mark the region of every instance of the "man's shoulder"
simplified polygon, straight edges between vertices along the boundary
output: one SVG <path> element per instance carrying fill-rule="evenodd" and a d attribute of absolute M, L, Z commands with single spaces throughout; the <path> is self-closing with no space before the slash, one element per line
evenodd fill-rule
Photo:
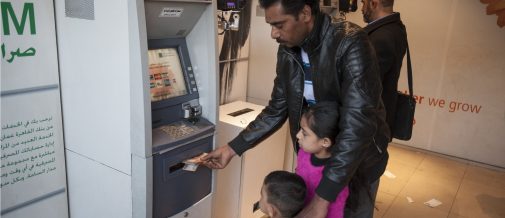
<path fill-rule="evenodd" d="M 357 39 L 367 38 L 367 35 L 363 28 L 356 24 L 352 22 L 344 20 L 336 20 L 338 21 L 332 23 L 332 28 L 329 28 L 329 30 L 330 34 L 325 35 L 328 37 L 333 37 L 331 38 L 327 38 L 331 40 L 329 41 L 333 41 L 335 40 L 339 42 L 354 41 Z"/>
<path fill-rule="evenodd" d="M 380 26 L 373 30 L 368 32 L 370 39 L 377 41 L 377 40 L 381 41 L 382 40 L 394 40 L 392 39 L 401 40 L 406 40 L 406 31 L 404 27 L 401 23 L 387 23 L 385 24 Z"/>
<path fill-rule="evenodd" d="M 370 35 L 376 34 L 378 33 L 382 34 L 389 33 L 389 34 L 394 33 L 400 33 L 405 31 L 405 27 L 402 21 L 401 20 L 399 13 L 395 13 L 379 20 L 373 22 L 365 27 L 364 28 L 365 31 Z"/>
<path fill-rule="evenodd" d="M 346 20 L 340 19 L 333 23 L 332 24 L 334 28 L 333 29 L 337 31 L 341 31 L 346 34 L 349 35 L 355 34 L 359 32 L 363 32 L 364 31 L 363 28 L 356 24 Z"/>

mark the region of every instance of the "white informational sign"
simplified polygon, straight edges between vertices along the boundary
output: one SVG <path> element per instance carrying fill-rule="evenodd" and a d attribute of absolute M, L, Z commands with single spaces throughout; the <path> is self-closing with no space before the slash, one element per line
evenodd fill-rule
<path fill-rule="evenodd" d="M 66 196 L 51 205 L 51 210 L 67 211 L 64 153 L 63 147 L 59 93 L 59 89 L 48 89 L 43 91 L 2 96 L 1 170 L 2 217 L 10 217 L 11 213 L 17 213 L 24 210 L 32 211 L 32 215 L 47 214 L 48 211 L 33 211 L 31 207 L 39 201 L 51 200 L 56 195 Z M 47 208 L 40 209 L 47 210 Z"/>
<path fill-rule="evenodd" d="M 68 217 L 68 204 L 66 189 L 66 176 L 58 72 L 58 65 L 56 41 L 53 0 L 28 1 L 1 1 L 2 30 L 1 43 L 1 152 L 1 167 L 0 171 L 1 179 L 1 217 Z"/>

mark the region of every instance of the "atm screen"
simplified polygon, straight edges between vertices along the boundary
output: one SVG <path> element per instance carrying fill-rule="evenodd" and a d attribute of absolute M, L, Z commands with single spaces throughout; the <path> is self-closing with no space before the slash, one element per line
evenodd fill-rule
<path fill-rule="evenodd" d="M 148 50 L 149 75 L 150 79 L 150 91 L 151 101 L 155 102 L 166 99 L 180 96 L 188 94 L 188 92 L 181 62 L 177 48 L 164 48 L 160 49 Z"/>

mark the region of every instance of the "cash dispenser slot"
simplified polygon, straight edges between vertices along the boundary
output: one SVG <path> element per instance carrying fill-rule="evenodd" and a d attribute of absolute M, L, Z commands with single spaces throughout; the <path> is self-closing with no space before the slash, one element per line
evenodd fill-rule
<path fill-rule="evenodd" d="M 185 164 L 181 162 L 179 163 L 178 163 L 174 165 L 169 167 L 169 174 L 170 174 L 182 169 L 183 168 Z"/>
<path fill-rule="evenodd" d="M 184 165 L 182 162 L 187 159 L 197 156 L 205 152 L 209 153 L 212 149 L 212 136 L 206 138 L 190 144 L 169 151 L 161 154 L 155 154 L 153 157 L 154 165 L 153 163 L 154 172 L 153 177 L 154 195 L 154 217 L 170 217 L 192 206 L 193 204 L 211 193 L 212 177 L 212 172 L 209 168 L 201 166 L 195 172 L 182 170 Z"/>

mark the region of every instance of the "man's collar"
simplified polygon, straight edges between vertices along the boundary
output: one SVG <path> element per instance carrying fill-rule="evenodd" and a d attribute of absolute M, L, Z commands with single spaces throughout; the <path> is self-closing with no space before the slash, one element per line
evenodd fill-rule
<path fill-rule="evenodd" d="M 394 12 L 390 14 L 379 18 L 367 24 L 370 25 L 379 21 L 393 15 L 397 13 L 398 12 Z"/>
<path fill-rule="evenodd" d="M 325 31 L 328 26 L 327 24 L 330 22 L 330 17 L 325 14 L 321 12 L 319 12 L 319 13 L 315 15 L 314 25 L 312 30 L 308 35 L 302 42 L 300 46 L 305 51 L 310 55 L 316 48 L 320 46 L 321 42 L 322 34 L 320 33 L 325 32 Z"/>
<path fill-rule="evenodd" d="M 400 13 L 396 12 L 393 12 L 392 14 L 385 16 L 374 21 L 370 23 L 365 27 L 364 26 L 364 30 L 368 33 L 372 31 L 385 24 L 401 21 L 400 17 Z"/>

